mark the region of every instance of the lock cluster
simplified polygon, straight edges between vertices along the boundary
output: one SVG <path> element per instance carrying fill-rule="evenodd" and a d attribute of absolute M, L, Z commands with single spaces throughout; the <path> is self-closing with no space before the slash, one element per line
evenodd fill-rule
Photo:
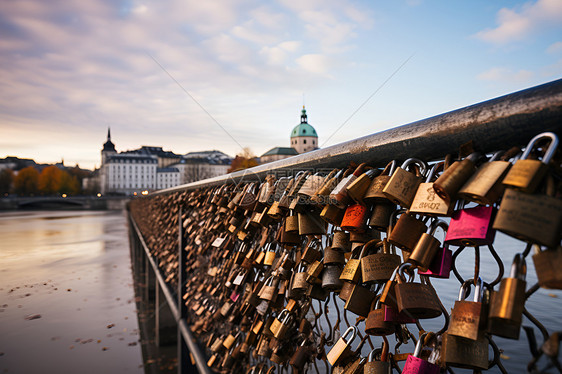
<path fill-rule="evenodd" d="M 520 340 L 524 315 L 542 331 L 542 342 L 532 336 L 530 363 L 524 370 L 536 370 L 539 358 L 546 357 L 549 365 L 562 370 L 557 354 L 561 335 L 544 327 L 524 306 L 538 288 L 562 290 L 562 156 L 555 133 L 543 133 L 534 137 L 524 149 L 515 147 L 487 155 L 463 146 L 461 154 L 427 162 L 419 159 L 395 160 L 382 165 L 366 162 L 345 168 L 317 172 L 304 170 L 282 176 L 269 175 L 262 181 L 245 181 L 133 199 L 128 208 L 168 285 L 178 287 L 177 237 L 182 235 L 187 259 L 183 300 L 189 311 L 188 325 L 207 352 L 207 366 L 217 372 L 269 373 L 275 371 L 353 373 L 438 373 L 459 368 L 483 371 L 496 367 L 504 373 L 500 350 L 493 337 Z M 497 230 L 520 241 L 520 252 L 509 259 L 508 274 L 494 247 Z M 451 311 L 445 309 L 438 289 L 431 282 L 437 278 L 459 283 L 459 295 Z M 473 251 L 476 259 L 472 279 L 463 279 L 455 262 L 462 251 Z M 480 273 L 480 251 L 487 251 L 497 261 L 498 275 Z M 532 256 L 539 284 L 527 286 L 526 277 L 528 256 Z M 422 327 L 425 320 L 437 318 L 445 321 L 440 331 L 427 331 Z M 403 353 L 408 342 L 416 349 Z"/>

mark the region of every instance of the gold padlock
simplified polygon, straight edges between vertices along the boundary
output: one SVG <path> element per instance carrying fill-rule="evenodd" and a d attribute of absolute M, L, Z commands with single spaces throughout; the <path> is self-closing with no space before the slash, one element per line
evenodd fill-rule
<path fill-rule="evenodd" d="M 404 208 L 409 208 L 411 205 L 418 187 L 421 182 L 421 176 L 425 174 L 426 170 L 426 164 L 421 160 L 413 158 L 409 158 L 399 167 L 395 171 L 383 189 L 384 195 L 390 200 L 396 204 L 400 205 Z M 415 171 L 411 172 L 407 171 L 410 166 L 415 165 Z"/>

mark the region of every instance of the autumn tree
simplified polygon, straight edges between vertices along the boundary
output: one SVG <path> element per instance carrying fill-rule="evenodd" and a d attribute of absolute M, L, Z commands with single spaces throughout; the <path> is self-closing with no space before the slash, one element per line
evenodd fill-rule
<path fill-rule="evenodd" d="M 58 193 L 65 194 L 74 195 L 79 193 L 81 189 L 76 175 L 72 176 L 68 173 L 66 171 L 62 171 L 59 188 L 58 189 Z"/>
<path fill-rule="evenodd" d="M 39 178 L 39 173 L 33 166 L 28 166 L 18 172 L 14 180 L 14 190 L 17 194 L 22 195 L 33 195 L 38 192 Z"/>
<path fill-rule="evenodd" d="M 14 179 L 14 174 L 12 170 L 10 169 L 3 169 L 0 173 L 0 195 L 2 195 L 9 194 L 11 190 Z"/>
<path fill-rule="evenodd" d="M 57 167 L 52 165 L 43 169 L 39 177 L 39 190 L 42 194 L 47 195 L 54 195 L 59 191 L 61 184 L 63 176 L 63 171 Z"/>
<path fill-rule="evenodd" d="M 245 147 L 242 152 L 236 155 L 231 164 L 230 167 L 226 172 L 229 173 L 257 166 L 258 164 L 256 157 L 250 149 L 251 148 Z"/>

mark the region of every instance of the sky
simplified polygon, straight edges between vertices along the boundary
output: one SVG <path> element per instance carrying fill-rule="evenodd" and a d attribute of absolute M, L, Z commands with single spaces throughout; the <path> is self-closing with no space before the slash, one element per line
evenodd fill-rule
<path fill-rule="evenodd" d="M 504 1 L 428 1 L 424 0 L 384 1 L 322 0 L 178 0 L 138 1 L 92 0 L 74 1 L 52 0 L 1 0 L 0 5 L 0 158 L 10 155 L 51 163 L 64 159 L 65 165 L 92 169 L 100 166 L 100 152 L 110 126 L 112 140 L 119 152 L 148 145 L 179 153 L 217 149 L 233 156 L 247 146 L 258 156 L 277 146 L 289 147 L 290 130 L 300 122 L 300 111 L 305 103 L 310 124 L 316 128 L 322 148 L 562 78 L 562 0 Z"/>

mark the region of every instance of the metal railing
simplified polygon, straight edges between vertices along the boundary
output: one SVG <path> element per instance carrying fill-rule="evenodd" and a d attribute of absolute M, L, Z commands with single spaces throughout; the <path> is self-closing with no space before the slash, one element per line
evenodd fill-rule
<path fill-rule="evenodd" d="M 457 152 L 460 146 L 472 140 L 480 152 L 491 152 L 502 148 L 506 145 L 525 145 L 537 133 L 549 131 L 562 135 L 562 79 L 541 85 L 429 118 L 311 152 L 237 172 L 158 191 L 146 197 L 185 191 L 219 185 L 224 183 L 262 179 L 269 173 L 310 169 L 347 167 L 353 160 L 379 165 L 395 159 L 403 159 L 415 157 L 428 161 L 437 159 L 446 154 Z M 131 226 L 142 252 L 135 255 L 146 256 L 178 326 L 178 372 L 190 372 L 194 368 L 188 363 L 190 354 L 200 373 L 209 373 L 205 358 L 187 325 L 185 307 L 181 298 L 181 288 L 185 283 L 185 251 L 180 250 L 183 248 L 182 222 L 180 209 L 178 293 L 174 295 L 161 273 L 149 250 L 135 221 L 130 217 Z"/>

